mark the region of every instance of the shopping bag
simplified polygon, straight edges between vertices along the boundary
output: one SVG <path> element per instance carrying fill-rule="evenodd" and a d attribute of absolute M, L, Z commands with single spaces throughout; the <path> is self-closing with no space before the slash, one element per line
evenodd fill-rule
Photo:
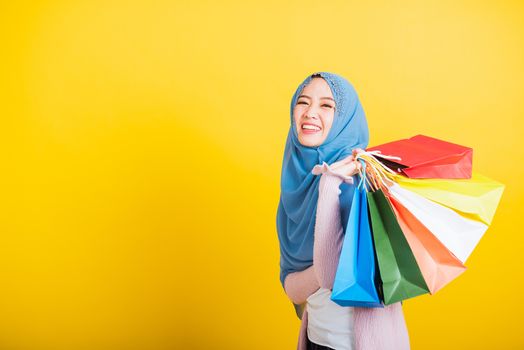
<path fill-rule="evenodd" d="M 408 210 L 448 248 L 463 264 L 467 259 L 482 237 L 488 226 L 484 223 L 466 218 L 451 209 L 430 200 L 418 194 L 401 187 L 397 183 L 393 183 L 388 189 L 390 195 L 394 198 Z"/>
<path fill-rule="evenodd" d="M 366 191 L 363 186 L 358 186 L 354 192 L 352 203 L 339 260 L 331 296 L 331 300 L 342 306 L 377 307 L 383 307 L 377 292 L 376 280 L 377 276 L 375 255 L 369 222 L 367 204 Z"/>
<path fill-rule="evenodd" d="M 389 194 L 387 198 L 391 205 L 401 228 L 407 240 L 431 294 L 433 294 L 464 272 L 466 268 L 459 259 L 454 256 L 418 219 L 397 200 Z"/>
<path fill-rule="evenodd" d="M 411 179 L 400 175 L 394 176 L 393 180 L 402 187 L 418 194 L 433 201 L 453 209 L 465 217 L 482 222 L 488 225 L 491 224 L 494 215 L 505 187 L 504 185 L 473 171 L 471 179 L 455 179 L 451 180 L 443 179 Z"/>
<path fill-rule="evenodd" d="M 462 146 L 434 138 L 422 135 L 418 135 L 407 139 L 399 140 L 368 148 L 367 151 L 379 151 L 385 155 L 389 155 L 400 157 L 400 160 L 385 159 L 381 157 L 380 161 L 384 163 L 392 169 L 410 178 L 471 178 L 472 170 L 472 156 L 473 152 L 472 148 Z"/>
<path fill-rule="evenodd" d="M 390 205 L 381 189 L 379 189 L 374 192 L 368 192 L 367 197 L 373 235 L 382 285 L 382 291 L 385 305 L 388 305 L 406 299 L 430 292 L 429 291 L 412 251 L 399 225 Z"/>

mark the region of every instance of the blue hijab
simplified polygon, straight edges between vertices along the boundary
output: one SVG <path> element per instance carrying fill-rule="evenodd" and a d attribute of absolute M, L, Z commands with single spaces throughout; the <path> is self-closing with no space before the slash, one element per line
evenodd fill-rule
<path fill-rule="evenodd" d="M 286 276 L 291 272 L 302 271 L 313 264 L 313 251 L 314 231 L 318 192 L 318 187 L 320 176 L 316 176 L 311 173 L 312 168 L 317 164 L 325 162 L 329 164 L 342 159 L 351 154 L 354 148 L 367 148 L 369 138 L 368 127 L 365 115 L 357 94 L 352 85 L 344 78 L 336 74 L 325 72 L 318 72 L 309 76 L 299 85 L 294 94 L 291 103 L 291 123 L 286 142 L 281 173 L 281 192 L 277 215 L 277 228 L 280 245 L 280 280 L 283 287 Z M 298 140 L 297 132 L 293 117 L 293 110 L 299 96 L 303 89 L 311 80 L 315 74 L 320 75 L 328 84 L 332 92 L 336 105 L 333 123 L 326 139 L 320 146 L 314 147 L 302 146 Z M 340 198 L 342 223 L 345 229 L 355 185 L 343 183 L 340 188 L 341 192 Z"/>

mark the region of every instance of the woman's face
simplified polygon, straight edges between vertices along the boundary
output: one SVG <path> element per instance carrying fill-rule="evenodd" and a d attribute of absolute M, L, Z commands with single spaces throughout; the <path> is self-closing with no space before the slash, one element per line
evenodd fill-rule
<path fill-rule="evenodd" d="M 327 137 L 333 122 L 335 111 L 335 102 L 330 87 L 323 78 L 317 77 L 311 80 L 309 84 L 304 87 L 298 98 L 293 111 L 293 115 L 299 141 L 303 146 L 315 147 L 321 145 Z"/>

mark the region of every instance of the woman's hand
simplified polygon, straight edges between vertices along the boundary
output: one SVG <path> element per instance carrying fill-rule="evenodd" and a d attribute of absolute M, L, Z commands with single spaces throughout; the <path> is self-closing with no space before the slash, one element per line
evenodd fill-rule
<path fill-rule="evenodd" d="M 354 155 L 351 155 L 340 161 L 333 163 L 330 167 L 332 171 L 338 174 L 342 174 L 348 176 L 352 176 L 359 173 L 361 169 L 362 165 L 359 161 L 354 159 Z M 353 152 L 355 153 L 355 149 Z"/>
<path fill-rule="evenodd" d="M 322 165 L 316 165 L 312 170 L 313 175 L 319 175 L 325 173 L 337 176 L 343 179 L 347 183 L 353 183 L 353 179 L 352 176 L 358 173 L 361 169 L 361 163 L 354 159 L 354 155 L 351 155 L 339 161 L 335 162 L 330 165 L 324 162 Z M 352 152 L 356 154 L 357 149 Z"/>
<path fill-rule="evenodd" d="M 353 149 L 352 152 L 353 157 L 356 157 L 358 153 L 360 153 L 366 151 L 360 148 L 355 148 L 357 149 Z"/>

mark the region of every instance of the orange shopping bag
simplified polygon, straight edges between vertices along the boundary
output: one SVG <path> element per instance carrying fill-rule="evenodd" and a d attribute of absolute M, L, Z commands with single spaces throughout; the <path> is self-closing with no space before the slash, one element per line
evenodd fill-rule
<path fill-rule="evenodd" d="M 401 204 L 394 197 L 387 195 L 389 201 L 397 218 L 399 224 L 412 251 L 431 294 L 433 294 L 464 272 L 466 268 L 460 260 L 452 253 L 408 210 Z"/>

